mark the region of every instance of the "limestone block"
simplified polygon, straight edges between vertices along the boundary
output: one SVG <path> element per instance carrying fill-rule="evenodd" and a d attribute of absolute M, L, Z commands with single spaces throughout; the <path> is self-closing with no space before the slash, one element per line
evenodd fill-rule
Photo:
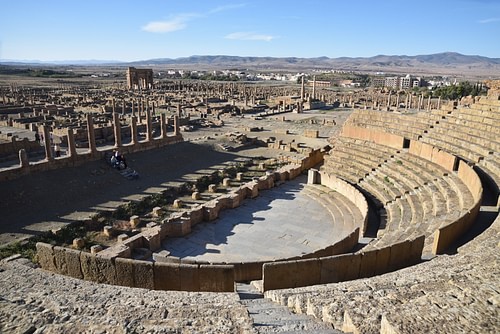
<path fill-rule="evenodd" d="M 169 235 L 169 236 L 176 237 L 180 237 L 188 234 L 191 233 L 191 221 L 188 219 L 184 218 L 184 219 L 177 220 L 170 223 L 171 229 Z"/>
<path fill-rule="evenodd" d="M 191 227 L 203 221 L 203 215 L 204 211 L 203 206 L 199 205 L 191 210 L 189 213 L 189 215 L 191 223 Z"/>
<path fill-rule="evenodd" d="M 360 270 L 361 254 L 344 254 L 346 255 L 341 255 L 324 258 L 320 258 L 321 264 L 321 284 L 328 283 L 332 283 L 355 279 L 359 277 Z"/>
<path fill-rule="evenodd" d="M 133 273 L 134 265 L 134 260 L 126 258 L 116 258 L 115 263 L 116 275 L 117 279 L 116 281 L 117 285 L 129 287 L 134 287 L 134 278 Z"/>
<path fill-rule="evenodd" d="M 157 290 L 175 290 L 179 291 L 181 287 L 180 276 L 180 264 L 155 262 L 153 266 L 154 272 L 154 288 Z"/>
<path fill-rule="evenodd" d="M 193 200 L 199 200 L 201 199 L 201 195 L 200 192 L 194 191 L 196 192 L 193 192 L 191 197 L 192 197 Z"/>
<path fill-rule="evenodd" d="M 67 275 L 68 272 L 66 259 L 65 252 L 65 248 L 58 246 L 54 246 L 53 251 L 55 267 L 56 267 L 56 272 L 62 275 Z"/>
<path fill-rule="evenodd" d="M 216 193 L 217 191 L 217 185 L 215 184 L 210 184 L 208 187 L 208 192 L 211 193 Z"/>
<path fill-rule="evenodd" d="M 244 174 L 242 172 L 238 172 L 236 175 L 236 180 L 238 181 L 242 181 L 243 179 Z"/>
<path fill-rule="evenodd" d="M 200 291 L 223 292 L 234 292 L 234 267 L 229 265 L 199 265 Z"/>
<path fill-rule="evenodd" d="M 164 214 L 164 210 L 160 207 L 157 206 L 152 209 L 152 216 L 154 217 L 158 217 L 156 218 L 160 217 Z"/>
<path fill-rule="evenodd" d="M 219 202 L 220 210 L 232 208 L 232 199 L 230 195 L 228 194 L 224 195 L 223 195 L 217 198 L 218 202 Z"/>
<path fill-rule="evenodd" d="M 377 250 L 374 250 L 370 251 L 361 253 L 360 274 L 360 278 L 371 277 L 375 275 L 376 271 L 377 259 L 377 255 L 378 251 Z"/>
<path fill-rule="evenodd" d="M 134 216 L 131 216 L 129 222 L 130 220 L 130 224 L 132 228 L 137 228 L 140 223 L 140 217 L 136 215 L 132 215 Z"/>
<path fill-rule="evenodd" d="M 141 234 L 137 234 L 133 236 L 128 238 L 125 240 L 123 240 L 123 244 L 127 246 L 131 249 L 140 248 L 144 248 L 144 239 L 142 235 Z"/>
<path fill-rule="evenodd" d="M 258 184 L 259 183 L 254 182 L 250 182 L 245 184 L 245 188 L 246 194 L 247 192 L 246 198 L 253 198 L 257 197 L 259 193 Z"/>
<path fill-rule="evenodd" d="M 220 206 L 217 200 L 213 200 L 208 202 L 203 205 L 204 209 L 204 220 L 207 221 L 212 221 L 216 219 L 218 217 Z"/>
<path fill-rule="evenodd" d="M 296 286 L 295 274 L 297 270 L 297 265 L 296 261 L 280 261 L 282 262 L 266 263 L 263 266 L 263 290 L 265 291 L 277 289 L 288 288 L 292 288 Z"/>
<path fill-rule="evenodd" d="M 150 289 L 154 289 L 154 273 L 153 262 L 137 260 L 133 260 L 133 269 L 134 287 L 141 288 Z"/>
<path fill-rule="evenodd" d="M 143 232 L 142 233 L 144 240 L 145 247 L 152 251 L 153 251 L 160 248 L 161 246 L 160 226 L 157 226 Z"/>
<path fill-rule="evenodd" d="M 180 290 L 185 291 L 200 291 L 200 283 L 199 270 L 198 265 L 194 264 L 181 264 L 179 268 L 180 272 Z"/>
<path fill-rule="evenodd" d="M 241 198 L 239 193 L 233 192 L 229 194 L 229 195 L 231 202 L 231 208 L 235 208 L 240 206 L 241 204 Z"/>
<path fill-rule="evenodd" d="M 235 276 L 235 281 L 239 282 L 244 281 L 262 280 L 262 270 L 263 262 L 247 262 L 245 263 L 229 263 L 234 266 Z"/>
<path fill-rule="evenodd" d="M 295 286 L 296 287 L 300 287 L 314 285 L 320 283 L 321 275 L 321 264 L 319 258 L 314 259 L 300 260 L 296 261 Z"/>
<path fill-rule="evenodd" d="M 165 250 L 161 250 L 161 251 L 153 253 L 152 256 L 154 262 L 173 263 L 180 263 L 180 259 L 177 257 L 171 256 L 171 254 L 169 251 Z"/>
<path fill-rule="evenodd" d="M 389 264 L 389 269 L 392 271 L 397 270 L 403 268 L 409 264 L 407 260 L 411 252 L 411 242 L 407 240 L 396 244 L 391 245 L 391 254 Z"/>
<path fill-rule="evenodd" d="M 116 244 L 111 247 L 109 247 L 99 252 L 99 256 L 104 257 L 108 257 L 112 258 L 121 257 L 128 258 L 130 257 L 132 252 L 131 249 L 127 246 L 123 244 Z"/>
<path fill-rule="evenodd" d="M 155 227 L 159 225 L 155 222 L 149 222 L 151 223 L 147 223 L 146 226 L 146 227 L 150 229 Z"/>
<path fill-rule="evenodd" d="M 65 260 L 67 268 L 67 272 L 66 275 L 67 275 L 74 278 L 82 279 L 83 275 L 81 269 L 80 259 L 81 255 L 81 251 L 73 250 L 74 249 L 65 248 Z"/>
<path fill-rule="evenodd" d="M 37 254 L 37 258 L 40 265 L 44 270 L 47 270 L 53 272 L 57 272 L 56 264 L 55 263 L 54 253 L 53 248 L 55 247 L 51 245 L 46 243 L 39 242 L 36 244 Z"/>
<path fill-rule="evenodd" d="M 77 249 L 81 249 L 84 248 L 85 244 L 85 242 L 83 238 L 75 238 L 72 243 L 73 247 Z"/>
<path fill-rule="evenodd" d="M 310 138 L 318 138 L 319 136 L 319 131 L 317 130 L 305 130 L 304 132 L 304 136 Z"/>
<path fill-rule="evenodd" d="M 223 181 L 223 186 L 225 187 L 229 187 L 231 184 L 231 179 L 229 178 L 224 178 Z"/>
<path fill-rule="evenodd" d="M 128 239 L 129 238 L 127 234 L 121 234 L 117 236 L 117 240 L 120 244 L 121 243 Z"/>
<path fill-rule="evenodd" d="M 375 275 L 379 275 L 391 271 L 389 270 L 390 266 L 390 261 L 392 248 L 390 247 L 385 247 L 377 250 L 376 262 Z"/>
<path fill-rule="evenodd" d="M 84 279 L 87 280 L 99 283 L 116 284 L 116 270 L 111 258 L 105 258 L 85 252 L 81 252 L 80 258 L 82 274 Z"/>
<path fill-rule="evenodd" d="M 104 248 L 100 245 L 93 245 L 90 249 L 91 254 L 96 254 L 102 251 L 103 249 Z"/>

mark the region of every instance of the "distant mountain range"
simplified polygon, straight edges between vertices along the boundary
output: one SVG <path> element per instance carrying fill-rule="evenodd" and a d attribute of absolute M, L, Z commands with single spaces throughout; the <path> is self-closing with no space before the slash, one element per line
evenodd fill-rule
<path fill-rule="evenodd" d="M 436 54 L 411 56 L 403 55 L 379 55 L 371 57 L 348 57 L 330 58 L 326 57 L 308 58 L 286 57 L 253 57 L 218 55 L 207 56 L 199 55 L 175 59 L 167 58 L 162 58 L 129 62 L 91 60 L 48 62 L 25 61 L 17 62 L 0 60 L 0 64 L 19 65 L 23 64 L 54 65 L 102 65 L 164 67 L 181 69 L 229 69 L 252 70 L 292 70 L 296 71 L 318 69 L 329 69 L 377 72 L 404 72 L 416 74 L 449 74 L 458 75 L 462 74 L 492 77 L 500 77 L 500 58 L 491 58 L 475 55 L 465 55 L 453 52 L 445 52 Z"/>

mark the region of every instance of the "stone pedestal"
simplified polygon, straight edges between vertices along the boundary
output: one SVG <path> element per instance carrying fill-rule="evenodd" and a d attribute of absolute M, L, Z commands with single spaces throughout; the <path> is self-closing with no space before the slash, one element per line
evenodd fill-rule
<path fill-rule="evenodd" d="M 164 212 L 162 208 L 160 207 L 155 207 L 152 209 L 152 213 L 153 217 L 158 217 L 162 216 Z"/>
<path fill-rule="evenodd" d="M 92 254 L 96 254 L 102 251 L 103 249 L 104 248 L 100 245 L 95 245 L 90 248 L 90 253 Z"/>
<path fill-rule="evenodd" d="M 140 217 L 136 215 L 132 216 L 131 216 L 129 221 L 132 228 L 136 228 L 140 223 Z"/>

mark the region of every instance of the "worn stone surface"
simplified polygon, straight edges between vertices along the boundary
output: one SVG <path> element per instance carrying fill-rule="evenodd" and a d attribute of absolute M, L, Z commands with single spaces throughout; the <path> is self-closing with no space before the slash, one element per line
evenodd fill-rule
<path fill-rule="evenodd" d="M 130 288 L 100 284 L 75 279 L 32 268 L 24 264 L 24 258 L 20 260 L 0 263 L 0 332 L 5 333 L 187 333 L 253 333 L 252 323 L 244 306 L 240 304 L 238 296 L 234 293 L 196 293 L 165 291 L 154 291 L 136 288 Z"/>
<path fill-rule="evenodd" d="M 498 244 L 500 233 L 500 218 L 491 227 L 473 241 L 463 246 L 457 255 L 443 255 L 421 264 L 391 273 L 370 278 L 346 282 L 293 289 L 268 291 L 266 296 L 300 313 L 306 313 L 333 324 L 335 328 L 342 329 L 350 322 L 361 333 L 379 333 L 381 326 L 381 321 L 383 314 L 388 325 L 402 333 L 414 332 L 423 333 L 496 333 L 500 332 L 500 307 L 497 302 L 500 296 L 500 284 L 498 278 L 500 274 L 500 255 Z M 344 316 L 348 310 L 348 319 Z"/>

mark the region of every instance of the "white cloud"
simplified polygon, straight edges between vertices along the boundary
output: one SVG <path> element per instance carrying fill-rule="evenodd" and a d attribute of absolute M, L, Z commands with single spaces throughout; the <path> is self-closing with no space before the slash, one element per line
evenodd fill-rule
<path fill-rule="evenodd" d="M 500 18 L 486 18 L 488 19 L 483 19 L 478 21 L 478 23 L 484 24 L 489 23 L 496 22 L 500 21 Z"/>
<path fill-rule="evenodd" d="M 195 18 L 207 17 L 213 14 L 228 10 L 240 8 L 245 6 L 245 4 L 231 4 L 217 7 L 210 10 L 205 14 L 196 13 L 186 14 L 179 14 L 168 20 L 160 21 L 153 21 L 148 23 L 141 28 L 144 31 L 155 33 L 167 33 L 184 29 L 187 27 L 187 22 Z"/>
<path fill-rule="evenodd" d="M 277 37 L 271 35 L 259 34 L 251 32 L 235 32 L 229 34 L 225 36 L 226 39 L 241 40 L 256 40 L 267 41 L 267 42 L 271 41 Z"/>
<path fill-rule="evenodd" d="M 150 22 L 144 26 L 143 25 L 142 30 L 149 32 L 156 33 L 166 33 L 184 29 L 186 27 L 186 23 L 182 21 L 178 20 L 173 20 L 169 21 L 156 21 Z"/>
<path fill-rule="evenodd" d="M 212 14 L 228 10 L 240 8 L 241 8 L 247 5 L 245 4 L 241 3 L 243 4 L 233 4 L 220 6 L 208 11 L 208 14 Z"/>

